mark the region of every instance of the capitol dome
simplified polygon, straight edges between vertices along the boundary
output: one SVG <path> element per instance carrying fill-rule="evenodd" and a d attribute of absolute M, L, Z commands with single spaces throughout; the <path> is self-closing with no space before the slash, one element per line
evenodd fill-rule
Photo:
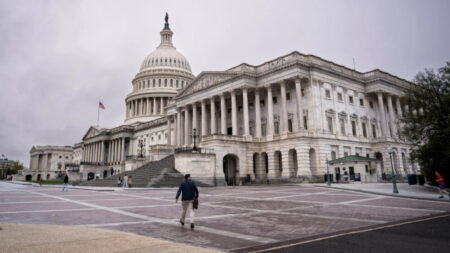
<path fill-rule="evenodd" d="M 192 73 L 190 65 L 187 59 L 181 53 L 177 51 L 172 42 L 173 33 L 169 27 L 168 16 L 166 13 L 164 28 L 160 33 L 161 37 L 161 42 L 159 46 L 143 60 L 138 73 L 132 81 L 133 91 L 126 97 L 125 101 L 127 106 L 125 123 L 129 124 L 137 122 L 145 122 L 160 118 L 165 115 L 165 107 L 171 102 L 173 97 L 183 88 L 187 86 L 195 77 Z"/>

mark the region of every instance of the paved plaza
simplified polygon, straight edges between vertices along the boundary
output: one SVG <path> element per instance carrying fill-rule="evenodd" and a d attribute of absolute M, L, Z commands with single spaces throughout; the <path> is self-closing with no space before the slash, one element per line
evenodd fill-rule
<path fill-rule="evenodd" d="M 109 191 L 97 191 L 74 189 L 64 192 L 57 188 L 22 185 L 0 182 L 0 223 L 42 224 L 72 226 L 113 230 L 214 249 L 245 252 L 245 248 L 265 244 L 282 244 L 287 241 L 333 234 L 402 221 L 426 216 L 447 215 L 450 210 L 450 201 L 419 200 L 394 197 L 307 185 L 261 186 L 227 188 L 223 187 L 213 188 L 200 188 L 200 209 L 196 211 L 195 231 L 179 225 L 180 204 L 175 204 L 174 200 L 176 189 L 140 189 Z"/>

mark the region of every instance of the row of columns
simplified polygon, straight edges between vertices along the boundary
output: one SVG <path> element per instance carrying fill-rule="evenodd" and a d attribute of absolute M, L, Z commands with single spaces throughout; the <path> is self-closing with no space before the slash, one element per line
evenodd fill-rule
<path fill-rule="evenodd" d="M 198 129 L 198 115 L 197 104 L 195 103 L 177 109 L 176 120 L 177 124 L 176 129 L 177 129 L 176 138 L 174 142 L 177 146 L 189 145 L 191 134 L 189 131 L 190 127 Z M 201 136 L 206 136 L 208 127 L 210 125 L 211 134 L 217 134 L 216 117 L 216 96 L 201 101 L 201 115 L 200 119 L 201 123 Z M 286 94 L 286 81 L 279 82 L 281 94 L 281 133 L 288 133 L 288 128 L 287 101 Z M 265 87 L 267 95 L 267 127 L 267 135 L 271 137 L 274 133 L 273 100 L 272 85 Z M 238 109 L 236 97 L 237 97 L 236 90 L 229 91 L 231 102 L 231 117 L 232 135 L 238 136 Z M 248 87 L 242 88 L 243 114 L 244 136 L 250 136 Z M 255 137 L 259 138 L 262 136 L 261 121 L 260 94 L 260 89 L 255 89 L 254 103 L 255 111 Z M 219 133 L 223 135 L 227 135 L 227 117 L 226 98 L 224 92 L 219 96 L 220 100 L 220 129 Z M 297 118 L 298 118 L 297 131 L 303 127 L 301 123 L 303 116 L 301 97 L 301 92 L 300 79 L 295 79 L 295 85 Z M 209 120 L 206 110 L 206 102 L 209 102 L 210 110 Z M 182 117 L 184 120 L 184 131 L 180 133 Z"/>
<path fill-rule="evenodd" d="M 384 137 L 391 137 L 393 138 L 398 137 L 397 131 L 398 133 L 398 131 L 397 127 L 395 123 L 395 118 L 393 106 L 393 100 L 391 95 L 387 95 L 387 101 L 388 105 L 387 105 L 389 117 L 389 126 L 387 124 L 384 102 L 383 94 L 382 92 L 378 92 L 377 94 L 378 98 L 378 103 L 381 121 L 381 135 Z M 402 117 L 402 109 L 400 101 L 401 100 L 397 97 L 395 101 L 398 115 L 398 119 Z M 391 129 L 390 134 L 388 130 L 389 130 L 388 127 Z"/>
<path fill-rule="evenodd" d="M 141 98 L 137 99 L 127 102 L 126 119 L 139 116 L 143 116 L 164 115 L 164 107 L 168 102 L 170 98 L 168 97 L 150 97 L 146 98 Z"/>
<path fill-rule="evenodd" d="M 124 155 L 125 139 L 123 138 L 118 138 L 109 141 L 108 155 L 105 157 L 105 142 L 101 141 L 90 143 L 85 145 L 83 152 L 83 160 L 86 162 L 98 163 L 109 162 L 107 163 L 119 162 L 125 159 Z"/>

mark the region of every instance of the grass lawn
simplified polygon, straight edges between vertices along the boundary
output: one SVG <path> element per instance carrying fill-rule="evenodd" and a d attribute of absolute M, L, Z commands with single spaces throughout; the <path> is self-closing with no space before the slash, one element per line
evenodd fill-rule
<path fill-rule="evenodd" d="M 44 180 L 43 179 L 42 184 L 55 185 L 60 185 L 65 183 L 62 181 L 48 181 Z M 39 184 L 39 181 L 33 180 L 29 181 L 23 181 L 26 182 L 35 183 Z"/>

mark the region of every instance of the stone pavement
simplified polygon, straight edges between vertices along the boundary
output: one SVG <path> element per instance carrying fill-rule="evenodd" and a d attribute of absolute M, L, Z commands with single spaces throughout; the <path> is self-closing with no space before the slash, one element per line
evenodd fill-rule
<path fill-rule="evenodd" d="M 393 191 L 393 187 L 392 183 L 373 183 L 367 184 L 359 183 L 337 184 L 332 183 L 331 186 L 333 188 L 340 189 L 344 189 L 367 193 L 381 194 L 385 195 L 394 196 L 406 197 L 410 198 L 425 199 L 446 201 L 450 201 L 450 197 L 445 195 L 443 199 L 438 199 L 439 195 L 438 188 L 428 185 L 420 186 L 422 185 L 409 185 L 405 183 L 398 183 L 397 186 L 399 193 L 394 195 Z M 327 184 L 314 184 L 318 186 L 328 187 Z"/>
<path fill-rule="evenodd" d="M 142 253 L 146 252 L 165 253 L 176 253 L 189 252 L 210 253 L 219 252 L 219 251 L 191 246 L 184 244 L 146 237 L 128 233 L 102 229 L 48 225 L 12 224 L 2 224 L 0 232 L 0 252 L 17 253 L 37 252 L 48 253 L 76 253 L 80 252 L 87 253 L 91 252 L 100 253 L 109 253 L 113 252 L 122 253 Z"/>
<path fill-rule="evenodd" d="M 409 199 L 307 185 L 277 185 L 267 186 L 200 188 L 200 208 L 196 213 L 196 228 L 193 232 L 187 227 L 181 227 L 178 222 L 181 208 L 174 200 L 176 189 L 135 189 L 131 191 L 94 191 L 75 189 L 63 192 L 58 188 L 51 188 L 0 182 L 0 224 L 16 223 L 29 224 L 42 224 L 100 228 L 125 232 L 208 248 L 232 251 L 252 246 L 332 233 L 414 218 L 446 213 L 450 212 L 450 202 Z"/>

